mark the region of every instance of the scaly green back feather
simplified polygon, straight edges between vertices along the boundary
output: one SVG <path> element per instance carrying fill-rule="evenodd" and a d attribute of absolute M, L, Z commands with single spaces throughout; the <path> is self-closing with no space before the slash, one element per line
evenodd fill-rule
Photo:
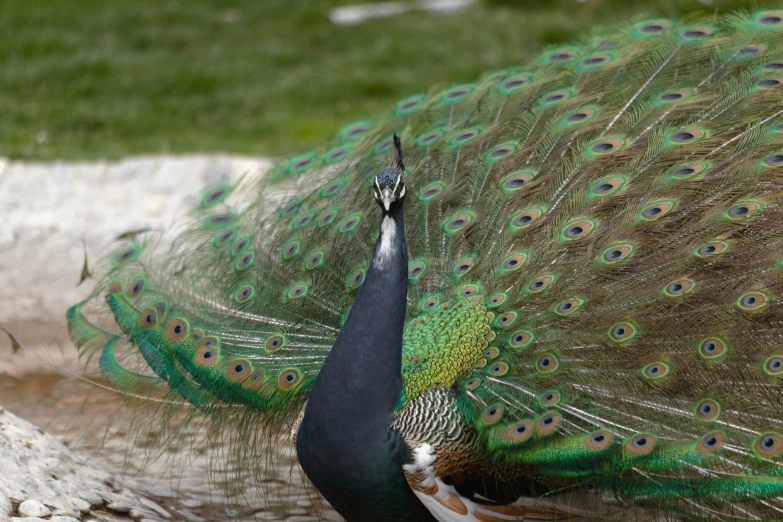
<path fill-rule="evenodd" d="M 227 407 L 245 409 L 244 433 L 280 429 L 294 421 L 362 282 L 379 226 L 370 187 L 375 173 L 388 162 L 393 131 L 402 136 L 407 168 L 406 237 L 411 259 L 403 363 L 405 390 L 400 405 L 436 387 L 457 387 L 467 417 L 495 474 L 534 477 L 555 489 L 588 484 L 617 496 L 683 516 L 783 518 L 783 383 L 783 265 L 783 12 L 759 12 L 704 19 L 637 21 L 572 45 L 548 49 L 525 66 L 489 74 L 475 82 L 401 100 L 389 115 L 348 125 L 331 145 L 282 161 L 254 186 L 226 181 L 206 189 L 193 207 L 190 226 L 169 249 L 155 249 L 153 242 L 129 244 L 111 257 L 107 278 L 91 298 L 68 311 L 73 340 L 89 355 L 98 354 L 102 374 L 118 388 L 134 393 L 151 385 L 150 369 L 169 386 L 165 393 L 180 396 L 203 412 L 220 417 Z M 98 329 L 102 309 L 120 331 Z"/>

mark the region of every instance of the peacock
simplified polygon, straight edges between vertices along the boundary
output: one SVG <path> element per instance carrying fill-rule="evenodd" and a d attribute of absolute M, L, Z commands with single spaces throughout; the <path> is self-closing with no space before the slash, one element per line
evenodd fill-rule
<path fill-rule="evenodd" d="M 783 520 L 783 10 L 673 20 L 641 18 L 584 36 L 578 44 L 550 47 L 525 65 L 487 74 L 474 82 L 405 97 L 387 114 L 347 125 L 324 147 L 280 161 L 261 178 L 220 179 L 191 201 L 184 230 L 169 244 L 150 232 L 133 236 L 106 260 L 102 278 L 88 299 L 67 310 L 70 333 L 87 366 L 128 397 L 151 397 L 212 420 L 243 451 L 262 455 L 291 437 L 304 473 L 345 520 L 356 521 L 662 520 Z"/>

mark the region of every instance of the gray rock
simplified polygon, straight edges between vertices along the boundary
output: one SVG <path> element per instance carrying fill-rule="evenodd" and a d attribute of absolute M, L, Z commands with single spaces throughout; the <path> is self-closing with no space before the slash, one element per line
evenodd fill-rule
<path fill-rule="evenodd" d="M 50 521 L 55 522 L 79 522 L 79 520 L 75 518 L 67 516 L 55 516 L 50 519 Z"/>
<path fill-rule="evenodd" d="M 10 500 L 7 495 L 0 490 L 0 516 L 10 516 L 12 508 L 12 504 Z"/>
<path fill-rule="evenodd" d="M 90 512 L 92 508 L 92 504 L 88 501 L 81 498 L 71 498 L 70 501 L 82 514 L 86 514 Z"/>
<path fill-rule="evenodd" d="M 36 517 L 13 517 L 9 519 L 12 522 L 45 522 L 42 518 Z"/>
<path fill-rule="evenodd" d="M 105 503 L 102 497 L 94 492 L 90 491 L 81 491 L 76 494 L 78 498 L 87 502 L 94 508 L 99 508 Z"/>
<path fill-rule="evenodd" d="M 18 513 L 24 517 L 47 517 L 51 515 L 51 510 L 38 500 L 30 499 L 21 503 L 18 508 Z"/>
<path fill-rule="evenodd" d="M 122 499 L 120 499 L 110 503 L 106 506 L 108 510 L 118 513 L 124 514 L 125 513 L 129 513 L 132 507 L 128 502 Z"/>

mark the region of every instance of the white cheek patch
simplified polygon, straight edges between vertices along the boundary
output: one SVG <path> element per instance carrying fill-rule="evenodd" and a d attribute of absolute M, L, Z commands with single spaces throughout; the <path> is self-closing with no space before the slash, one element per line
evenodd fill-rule
<path fill-rule="evenodd" d="M 389 216 L 385 216 L 381 226 L 381 244 L 374 263 L 375 267 L 379 269 L 384 269 L 395 252 L 396 250 L 395 244 L 396 234 L 396 225 L 393 219 Z"/>

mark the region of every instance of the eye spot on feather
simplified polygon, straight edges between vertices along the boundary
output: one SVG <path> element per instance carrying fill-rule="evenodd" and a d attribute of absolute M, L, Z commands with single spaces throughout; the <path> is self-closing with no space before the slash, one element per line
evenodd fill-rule
<path fill-rule="evenodd" d="M 695 253 L 699 257 L 708 257 L 720 255 L 726 253 L 730 250 L 730 246 L 727 242 L 723 241 L 713 241 L 699 247 Z"/>
<path fill-rule="evenodd" d="M 696 40 L 705 38 L 713 33 L 712 28 L 708 27 L 694 27 L 692 28 L 688 28 L 680 32 L 679 35 L 682 39 L 689 40 Z"/>
<path fill-rule="evenodd" d="M 576 55 L 575 51 L 569 49 L 565 49 L 553 53 L 547 56 L 547 61 L 551 63 L 560 63 L 572 60 Z"/>
<path fill-rule="evenodd" d="M 596 113 L 595 109 L 585 108 L 571 113 L 566 116 L 563 121 L 570 124 L 582 123 L 593 119 Z"/>
<path fill-rule="evenodd" d="M 424 272 L 427 266 L 422 262 L 417 262 L 410 267 L 408 273 L 408 278 L 411 280 L 417 280 Z"/>
<path fill-rule="evenodd" d="M 614 436 L 611 432 L 605 430 L 601 430 L 592 433 L 583 439 L 583 444 L 589 449 L 595 451 L 601 451 L 611 446 Z"/>
<path fill-rule="evenodd" d="M 300 247 L 300 242 L 297 240 L 291 242 L 284 246 L 283 251 L 283 255 L 284 259 L 290 259 L 297 255 L 299 251 Z"/>
<path fill-rule="evenodd" d="M 298 385 L 301 380 L 301 375 L 299 371 L 293 368 L 282 371 L 278 378 L 278 384 L 280 388 L 287 391 L 292 389 Z"/>
<path fill-rule="evenodd" d="M 555 280 L 554 276 L 548 275 L 544 275 L 532 281 L 527 287 L 527 291 L 531 293 L 538 293 L 543 291 L 549 287 Z"/>
<path fill-rule="evenodd" d="M 345 158 L 349 153 L 351 149 L 342 145 L 331 150 L 326 154 L 325 161 L 328 164 L 334 163 L 339 161 Z"/>
<path fill-rule="evenodd" d="M 499 85 L 498 90 L 504 93 L 509 93 L 517 90 L 524 86 L 529 80 L 529 76 L 525 75 L 519 75 L 505 81 Z"/>
<path fill-rule="evenodd" d="M 122 292 L 123 287 L 121 282 L 117 281 L 110 283 L 109 289 L 109 293 L 116 295 Z"/>
<path fill-rule="evenodd" d="M 238 257 L 234 267 L 238 270 L 244 270 L 251 266 L 255 258 L 255 252 L 247 252 Z"/>
<path fill-rule="evenodd" d="M 228 196 L 230 192 L 230 186 L 224 183 L 221 183 L 208 188 L 202 193 L 202 205 L 205 207 L 213 206 L 225 200 Z"/>
<path fill-rule="evenodd" d="M 501 185 L 505 193 L 510 193 L 517 191 L 527 185 L 535 176 L 535 172 L 527 170 L 515 172 L 504 178 Z"/>
<path fill-rule="evenodd" d="M 405 99 L 399 102 L 395 108 L 394 112 L 399 115 L 404 114 L 408 114 L 416 110 L 421 107 L 424 102 L 424 96 L 416 95 Z"/>
<path fill-rule="evenodd" d="M 284 206 L 280 212 L 281 217 L 287 217 L 294 213 L 298 211 L 302 203 L 302 199 L 297 198 L 290 201 Z"/>
<path fill-rule="evenodd" d="M 736 303 L 739 308 L 746 311 L 754 311 L 762 309 L 768 304 L 769 300 L 768 296 L 762 292 L 750 292 L 741 296 Z"/>
<path fill-rule="evenodd" d="M 514 333 L 510 338 L 509 343 L 512 347 L 517 349 L 521 349 L 525 348 L 531 344 L 534 338 L 531 332 L 521 330 Z"/>
<path fill-rule="evenodd" d="M 194 360 L 195 363 L 200 366 L 212 366 L 217 362 L 219 353 L 218 352 L 218 343 L 216 337 L 204 337 L 199 342 L 196 349 L 196 354 Z"/>
<path fill-rule="evenodd" d="M 494 308 L 501 305 L 506 301 L 507 297 L 504 293 L 496 294 L 489 298 L 487 307 Z"/>
<path fill-rule="evenodd" d="M 654 221 L 668 214 L 673 209 L 675 205 L 674 201 L 665 201 L 661 202 L 657 202 L 649 205 L 643 208 L 639 215 L 642 220 L 649 221 Z"/>
<path fill-rule="evenodd" d="M 393 144 L 393 139 L 391 136 L 382 141 L 375 145 L 373 151 L 376 155 L 390 150 Z"/>
<path fill-rule="evenodd" d="M 127 247 L 116 252 L 112 257 L 113 264 L 118 265 L 130 262 L 136 259 L 140 253 L 140 249 L 136 247 Z"/>
<path fill-rule="evenodd" d="M 780 25 L 783 21 L 783 12 L 775 11 L 766 12 L 761 15 L 755 19 L 756 24 L 763 26 L 775 26 Z"/>
<path fill-rule="evenodd" d="M 689 128 L 683 129 L 674 132 L 669 135 L 669 140 L 676 144 L 683 144 L 695 142 L 704 137 L 706 134 L 703 130 L 695 128 Z"/>
<path fill-rule="evenodd" d="M 630 341 L 638 335 L 638 328 L 633 323 L 625 321 L 627 322 L 622 322 L 615 325 L 609 330 L 608 334 L 611 340 L 620 343 L 624 343 Z"/>
<path fill-rule="evenodd" d="M 624 140 L 617 138 L 610 139 L 604 139 L 593 143 L 590 147 L 590 149 L 593 153 L 601 155 L 614 153 L 621 149 L 625 144 Z"/>
<path fill-rule="evenodd" d="M 707 359 L 717 359 L 727 354 L 728 350 L 727 343 L 718 337 L 709 337 L 702 341 L 699 346 L 699 352 L 701 356 Z"/>
<path fill-rule="evenodd" d="M 359 288 L 363 284 L 366 274 L 365 269 L 358 269 L 350 275 L 348 287 L 353 290 Z"/>
<path fill-rule="evenodd" d="M 342 133 L 343 139 L 349 141 L 354 140 L 365 134 L 369 130 L 370 126 L 365 122 L 355 122 L 345 127 Z"/>
<path fill-rule="evenodd" d="M 546 106 L 560 103 L 566 100 L 570 97 L 571 93 L 567 90 L 558 90 L 560 91 L 555 91 L 546 95 L 541 98 L 541 103 Z"/>
<path fill-rule="evenodd" d="M 655 448 L 657 441 L 656 437 L 650 434 L 638 434 L 625 442 L 623 448 L 626 453 L 636 456 L 646 455 L 651 452 Z"/>
<path fill-rule="evenodd" d="M 643 368 L 642 371 L 643 376 L 649 380 L 654 381 L 662 379 L 666 377 L 671 373 L 671 368 L 665 363 L 661 362 L 657 362 L 648 365 Z"/>
<path fill-rule="evenodd" d="M 291 172 L 295 173 L 299 173 L 303 172 L 311 167 L 314 163 L 314 158 L 310 155 L 305 155 L 303 156 L 296 157 L 291 160 Z"/>
<path fill-rule="evenodd" d="M 479 135 L 479 131 L 477 128 L 470 128 L 459 132 L 455 134 L 453 138 L 451 139 L 451 143 L 455 145 L 461 145 L 466 143 L 472 140 Z"/>
<path fill-rule="evenodd" d="M 525 263 L 527 259 L 527 255 L 524 253 L 516 253 L 506 258 L 501 264 L 500 268 L 502 272 L 515 271 L 522 267 Z"/>
<path fill-rule="evenodd" d="M 324 257 L 323 252 L 316 252 L 311 254 L 306 263 L 306 267 L 309 271 L 318 267 L 323 263 Z"/>
<path fill-rule="evenodd" d="M 767 432 L 769 433 L 764 433 L 757 438 L 754 444 L 754 449 L 757 455 L 764 457 L 775 457 L 779 455 L 783 452 L 783 438 L 778 434 L 774 432 Z"/>
<path fill-rule="evenodd" d="M 458 295 L 465 298 L 469 298 L 478 292 L 478 287 L 473 284 L 468 284 L 460 288 Z"/>
<path fill-rule="evenodd" d="M 484 411 L 483 416 L 483 420 L 485 424 L 494 424 L 502 418 L 503 414 L 503 406 L 499 404 L 495 404 L 490 406 Z"/>
<path fill-rule="evenodd" d="M 250 244 L 250 240 L 247 238 L 243 238 L 243 239 L 234 244 L 230 252 L 232 256 L 238 255 L 244 251 Z"/>
<path fill-rule="evenodd" d="M 434 130 L 427 132 L 422 135 L 415 141 L 415 145 L 420 147 L 429 146 L 436 142 L 442 135 L 441 131 Z"/>
<path fill-rule="evenodd" d="M 484 352 L 484 357 L 488 359 L 492 359 L 498 356 L 500 352 L 499 348 L 493 347 L 489 347 L 491 348 L 487 348 Z"/>
<path fill-rule="evenodd" d="M 646 36 L 655 36 L 659 35 L 663 33 L 670 28 L 671 24 L 665 20 L 657 20 L 655 21 L 647 22 L 640 25 L 637 29 L 637 33 Z"/>
<path fill-rule="evenodd" d="M 531 421 L 522 421 L 509 427 L 506 432 L 506 437 L 511 441 L 517 443 L 523 442 L 529 439 L 535 432 L 533 424 Z"/>
<path fill-rule="evenodd" d="M 453 268 L 453 273 L 458 277 L 463 275 L 469 272 L 474 265 L 474 261 L 471 259 L 463 259 L 455 264 Z"/>
<path fill-rule="evenodd" d="M 289 289 L 286 296 L 290 299 L 294 299 L 301 298 L 306 296 L 309 290 L 307 285 L 303 284 L 296 284 Z"/>
<path fill-rule="evenodd" d="M 536 362 L 536 368 L 539 372 L 544 373 L 550 373 L 558 369 L 559 365 L 559 361 L 557 359 L 553 354 L 549 353 L 545 353 L 538 358 Z"/>
<path fill-rule="evenodd" d="M 726 212 L 726 216 L 730 219 L 744 219 L 754 217 L 762 207 L 758 203 L 748 202 L 746 203 L 740 203 L 730 208 Z"/>
<path fill-rule="evenodd" d="M 535 424 L 535 431 L 542 435 L 547 435 L 556 431 L 560 426 L 562 422 L 562 418 L 559 414 L 551 413 L 543 416 L 538 419 Z"/>
<path fill-rule="evenodd" d="M 478 378 L 472 378 L 465 382 L 465 388 L 469 390 L 474 390 L 478 388 L 481 384 L 481 380 Z"/>
<path fill-rule="evenodd" d="M 333 222 L 337 215 L 337 211 L 333 210 L 326 210 L 319 216 L 317 220 L 317 224 L 319 227 L 328 226 Z"/>
<path fill-rule="evenodd" d="M 423 188 L 419 193 L 419 199 L 423 201 L 429 201 L 436 197 L 443 191 L 444 187 L 440 182 L 435 182 Z"/>
<path fill-rule="evenodd" d="M 516 150 L 516 144 L 503 144 L 492 149 L 487 153 L 486 158 L 489 161 L 496 161 L 506 157 L 511 154 Z"/>
<path fill-rule="evenodd" d="M 504 328 L 511 325 L 516 321 L 518 314 L 515 312 L 507 312 L 498 316 L 494 323 L 495 326 L 499 328 Z"/>
<path fill-rule="evenodd" d="M 601 54 L 584 58 L 580 63 L 581 68 L 592 68 L 600 66 L 605 64 L 611 61 L 611 56 L 608 54 Z"/>
<path fill-rule="evenodd" d="M 165 334 L 165 338 L 170 342 L 174 343 L 179 341 L 183 339 L 187 336 L 188 332 L 188 326 L 187 322 L 181 319 L 173 319 L 167 326 Z"/>
<path fill-rule="evenodd" d="M 658 96 L 657 98 L 658 102 L 669 103 L 681 101 L 690 96 L 690 91 L 684 90 L 678 91 L 672 91 L 666 92 Z"/>
<path fill-rule="evenodd" d="M 555 313 L 561 316 L 569 316 L 573 314 L 580 309 L 585 302 L 584 299 L 575 298 L 566 300 L 557 305 L 554 309 Z"/>
<path fill-rule="evenodd" d="M 724 447 L 726 440 L 726 435 L 718 430 L 714 432 L 711 432 L 703 436 L 696 445 L 696 451 L 702 454 L 709 454 L 717 452 Z"/>
<path fill-rule="evenodd" d="M 669 283 L 663 290 L 665 295 L 669 297 L 681 297 L 693 291 L 697 285 L 692 279 L 686 278 L 682 278 Z"/>
<path fill-rule="evenodd" d="M 595 223 L 590 220 L 581 220 L 567 224 L 561 231 L 561 237 L 566 240 L 574 240 L 583 238 L 590 234 L 595 229 Z"/>
<path fill-rule="evenodd" d="M 599 181 L 592 186 L 590 190 L 592 195 L 601 197 L 602 196 L 607 196 L 616 193 L 625 183 L 625 179 L 618 177 L 610 177 Z"/>
<path fill-rule="evenodd" d="M 162 319 L 165 315 L 167 310 L 167 304 L 162 301 L 157 303 L 154 307 L 157 313 L 158 318 Z"/>
<path fill-rule="evenodd" d="M 265 343 L 265 350 L 269 352 L 274 352 L 280 349 L 284 346 L 286 341 L 284 337 L 280 335 L 273 335 L 268 337 Z"/>
<path fill-rule="evenodd" d="M 776 78 L 771 78 L 765 79 L 759 81 L 755 84 L 758 88 L 765 89 L 775 88 L 780 86 L 783 80 Z"/>
<path fill-rule="evenodd" d="M 236 301 L 240 303 L 244 303 L 248 301 L 255 296 L 255 289 L 251 286 L 247 285 L 240 288 L 237 292 L 235 296 Z"/>
<path fill-rule="evenodd" d="M 489 368 L 489 373 L 494 376 L 502 376 L 506 374 L 509 370 L 509 366 L 505 363 L 500 362 L 493 365 Z"/>
<path fill-rule="evenodd" d="M 711 421 L 717 418 L 720 412 L 720 407 L 718 403 L 710 399 L 705 399 L 696 404 L 694 410 L 694 414 L 699 420 L 706 421 Z"/>
<path fill-rule="evenodd" d="M 783 62 L 772 62 L 765 64 L 762 68 L 762 69 L 769 70 L 779 70 L 783 69 Z"/>
<path fill-rule="evenodd" d="M 764 369 L 767 374 L 773 376 L 778 376 L 783 375 L 783 355 L 774 355 L 766 360 L 764 364 Z"/>
<path fill-rule="evenodd" d="M 778 167 L 783 164 L 783 154 L 778 153 L 768 156 L 763 160 L 763 164 L 769 167 Z"/>
<path fill-rule="evenodd" d="M 469 95 L 473 91 L 474 87 L 471 85 L 464 85 L 455 87 L 444 92 L 441 97 L 443 101 L 445 101 L 448 103 L 453 103 L 462 99 Z"/>
<path fill-rule="evenodd" d="M 152 328 L 156 326 L 158 321 L 156 311 L 153 309 L 149 308 L 142 311 L 139 317 L 139 326 L 143 328 Z"/>
<path fill-rule="evenodd" d="M 554 390 L 545 392 L 539 396 L 539 401 L 541 405 L 546 406 L 552 406 L 558 404 L 560 401 L 561 395 L 557 390 Z"/>
<path fill-rule="evenodd" d="M 465 213 L 461 213 L 463 214 L 459 214 L 450 220 L 446 222 L 445 230 L 449 233 L 454 233 L 462 229 L 468 225 L 472 220 L 471 216 Z"/>
<path fill-rule="evenodd" d="M 705 171 L 711 164 L 704 162 L 706 163 L 698 163 L 682 165 L 676 168 L 670 173 L 670 177 L 675 180 L 683 180 L 691 178 Z"/>
<path fill-rule="evenodd" d="M 234 228 L 219 232 L 214 239 L 214 246 L 220 247 L 230 242 L 235 238 L 237 233 L 236 229 L 232 229 Z"/>
<path fill-rule="evenodd" d="M 208 224 L 213 227 L 218 227 L 229 224 L 233 219 L 233 215 L 227 213 L 226 214 L 222 214 L 211 216 L 206 220 Z"/>
<path fill-rule="evenodd" d="M 429 297 L 431 298 L 426 299 L 423 304 L 423 308 L 427 310 L 431 310 L 435 308 L 438 304 L 439 302 L 438 298 L 434 297 Z"/>
<path fill-rule="evenodd" d="M 353 231 L 358 225 L 360 221 L 360 216 L 349 216 L 343 219 L 339 225 L 338 230 L 342 233 Z"/>
<path fill-rule="evenodd" d="M 511 223 L 511 227 L 516 230 L 520 230 L 529 226 L 539 219 L 541 215 L 541 211 L 534 209 L 530 209 L 518 214 L 512 218 Z"/>
<path fill-rule="evenodd" d="M 602 261 L 609 264 L 615 264 L 625 260 L 633 253 L 634 249 L 633 245 L 627 244 L 621 244 L 609 248 L 605 250 L 601 257 Z"/>
<path fill-rule="evenodd" d="M 243 381 L 248 377 L 252 370 L 250 363 L 242 359 L 238 359 L 230 362 L 226 369 L 226 376 L 229 381 L 234 382 L 239 382 Z"/>
<path fill-rule="evenodd" d="M 292 225 L 294 229 L 300 229 L 306 227 L 312 220 L 314 216 L 312 212 L 307 212 L 302 215 L 298 217 L 294 220 Z"/>
<path fill-rule="evenodd" d="M 334 180 L 324 186 L 321 192 L 321 195 L 326 197 L 335 195 L 342 189 L 346 182 L 342 180 Z"/>

